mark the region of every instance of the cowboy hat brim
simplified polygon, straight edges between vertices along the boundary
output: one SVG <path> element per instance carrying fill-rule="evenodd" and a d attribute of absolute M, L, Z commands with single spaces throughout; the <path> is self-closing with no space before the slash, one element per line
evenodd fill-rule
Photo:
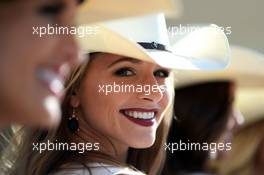
<path fill-rule="evenodd" d="M 212 24 L 207 26 L 200 27 L 200 28 L 190 32 L 186 32 L 185 34 L 181 34 L 176 33 L 176 36 L 181 36 L 172 42 L 172 48 L 175 54 L 188 58 L 197 69 L 206 70 L 220 70 L 227 66 L 230 60 L 230 49 L 228 40 L 225 34 L 219 29 L 217 25 Z M 172 38 L 174 37 L 170 37 L 170 39 Z"/>
<path fill-rule="evenodd" d="M 192 55 L 186 54 L 185 56 L 183 50 L 191 49 L 190 45 L 193 40 L 187 40 L 190 42 L 182 42 L 181 46 L 176 50 L 170 50 L 164 51 L 153 49 L 146 49 L 140 44 L 112 30 L 106 26 L 102 24 L 91 25 L 91 27 L 97 28 L 95 35 L 87 35 L 79 40 L 82 49 L 86 52 L 102 52 L 115 54 L 135 58 L 157 64 L 163 67 L 179 69 L 186 69 L 197 70 L 201 69 L 208 70 L 223 69 L 228 64 L 230 55 L 229 45 L 225 35 L 214 27 L 208 27 L 207 32 L 202 33 L 205 39 L 213 32 L 214 39 L 210 40 L 210 45 L 216 37 L 217 39 L 216 44 L 216 49 L 219 48 L 220 52 L 218 51 L 217 59 L 208 59 L 205 54 L 201 55 L 193 53 Z M 197 33 L 197 35 L 201 35 L 201 33 Z M 202 50 L 206 50 L 205 46 Z M 190 37 L 188 34 L 186 37 Z"/>
<path fill-rule="evenodd" d="M 258 52 L 248 49 L 241 47 L 235 46 L 231 46 L 231 61 L 227 68 L 223 70 L 211 72 L 207 71 L 174 71 L 175 75 L 175 86 L 178 87 L 187 86 L 193 84 L 214 81 L 220 81 L 224 80 L 235 81 L 238 87 L 249 88 L 259 87 L 264 86 L 264 68 L 263 70 L 264 62 L 264 56 Z"/>

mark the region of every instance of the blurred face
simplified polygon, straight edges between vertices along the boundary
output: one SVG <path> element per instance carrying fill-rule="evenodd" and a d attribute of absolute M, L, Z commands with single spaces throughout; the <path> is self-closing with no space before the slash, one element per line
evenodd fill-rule
<path fill-rule="evenodd" d="M 77 5 L 77 1 L 71 0 L 30 0 L 20 1 L 18 0 L 11 3 L 0 4 L 1 25 L 0 30 L 0 82 L 1 86 L 0 91 L 0 102 L 1 106 L 0 113 L 1 124 L 8 124 L 11 122 L 30 125 L 37 125 L 47 127 L 58 123 L 60 117 L 59 98 L 62 92 L 63 82 L 68 70 L 77 62 L 77 47 L 73 36 L 64 34 L 58 35 L 44 35 L 41 37 L 34 32 L 33 27 L 39 27 L 56 26 L 72 26 Z"/>
<path fill-rule="evenodd" d="M 235 130 L 236 129 L 244 122 L 244 118 L 240 111 L 234 104 L 234 100 L 236 88 L 237 88 L 235 84 L 234 83 L 230 89 L 230 96 L 232 99 L 232 101 L 233 105 L 228 117 L 227 124 L 226 122 L 226 127 L 222 135 L 219 140 L 219 142 L 226 144 L 228 143 L 232 143 L 233 139 L 233 134 Z M 224 150 L 225 151 L 220 151 L 219 149 L 218 154 L 218 159 L 222 159 L 226 158 L 229 154 L 229 152 Z"/>
<path fill-rule="evenodd" d="M 172 96 L 167 88 L 161 89 L 162 86 L 169 85 L 169 78 L 170 70 L 158 66 L 154 64 L 116 55 L 99 53 L 92 61 L 89 65 L 84 79 L 78 92 L 76 97 L 72 98 L 74 102 L 74 107 L 80 106 L 82 111 L 82 116 L 89 126 L 85 127 L 92 127 L 93 129 L 111 139 L 114 144 L 137 148 L 145 148 L 151 146 L 155 140 L 156 130 L 164 116 L 165 110 L 168 106 Z M 137 90 L 128 92 L 128 88 L 125 93 L 124 86 L 126 85 L 141 87 L 150 85 L 157 88 L 150 92 Z M 103 85 L 108 85 L 108 92 L 106 95 L 106 88 L 101 89 Z M 116 85 L 116 89 L 114 91 L 114 85 Z M 118 90 L 117 85 L 121 86 Z M 123 84 L 123 90 L 120 89 Z M 112 90 L 111 92 L 110 86 L 112 86 Z"/>

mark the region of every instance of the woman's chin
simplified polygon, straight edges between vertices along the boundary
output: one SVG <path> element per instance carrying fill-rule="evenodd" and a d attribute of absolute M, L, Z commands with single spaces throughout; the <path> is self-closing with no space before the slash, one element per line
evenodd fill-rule
<path fill-rule="evenodd" d="M 50 96 L 45 99 L 44 107 L 46 111 L 46 117 L 44 116 L 42 117 L 44 121 L 43 122 L 44 127 L 49 127 L 47 128 L 58 126 L 61 120 L 61 117 L 60 102 L 57 97 Z"/>
<path fill-rule="evenodd" d="M 138 141 L 133 143 L 133 145 L 132 143 L 130 147 L 138 149 L 143 149 L 151 147 L 154 143 L 156 141 L 154 139 L 149 139 L 151 140 Z"/>

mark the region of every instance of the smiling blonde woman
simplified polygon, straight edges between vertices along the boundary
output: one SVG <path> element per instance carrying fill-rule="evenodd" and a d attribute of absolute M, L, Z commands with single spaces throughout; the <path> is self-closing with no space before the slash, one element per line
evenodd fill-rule
<path fill-rule="evenodd" d="M 167 136 L 168 124 L 171 118 L 170 110 L 173 94 L 173 82 L 171 68 L 176 67 L 182 67 L 191 69 L 195 67 L 192 63 L 196 61 L 192 58 L 176 55 L 170 50 L 164 16 L 160 14 L 143 17 L 110 22 L 98 25 L 98 34 L 90 37 L 86 42 L 85 38 L 82 42 L 84 50 L 90 48 L 89 60 L 74 71 L 66 84 L 66 95 L 62 107 L 63 114 L 62 122 L 57 130 L 42 131 L 29 129 L 24 130 L 23 143 L 21 147 L 21 152 L 16 163 L 14 174 L 29 174 L 33 175 L 52 174 L 98 174 L 102 175 L 113 174 L 158 174 L 162 168 L 165 154 L 163 146 Z M 150 93 L 140 90 L 125 92 L 121 91 L 117 92 L 113 91 L 107 95 L 98 89 L 104 85 L 113 85 L 114 83 L 118 85 L 140 86 L 144 87 L 148 85 L 152 88 Z M 223 65 L 225 58 L 218 64 Z"/>

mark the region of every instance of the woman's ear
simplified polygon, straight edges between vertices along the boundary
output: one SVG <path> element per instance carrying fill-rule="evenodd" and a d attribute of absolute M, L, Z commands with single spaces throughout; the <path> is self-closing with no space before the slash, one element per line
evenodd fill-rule
<path fill-rule="evenodd" d="M 72 93 L 70 101 L 72 107 L 77 108 L 80 104 L 80 100 L 78 95 L 78 91 L 76 90 L 75 89 Z"/>

